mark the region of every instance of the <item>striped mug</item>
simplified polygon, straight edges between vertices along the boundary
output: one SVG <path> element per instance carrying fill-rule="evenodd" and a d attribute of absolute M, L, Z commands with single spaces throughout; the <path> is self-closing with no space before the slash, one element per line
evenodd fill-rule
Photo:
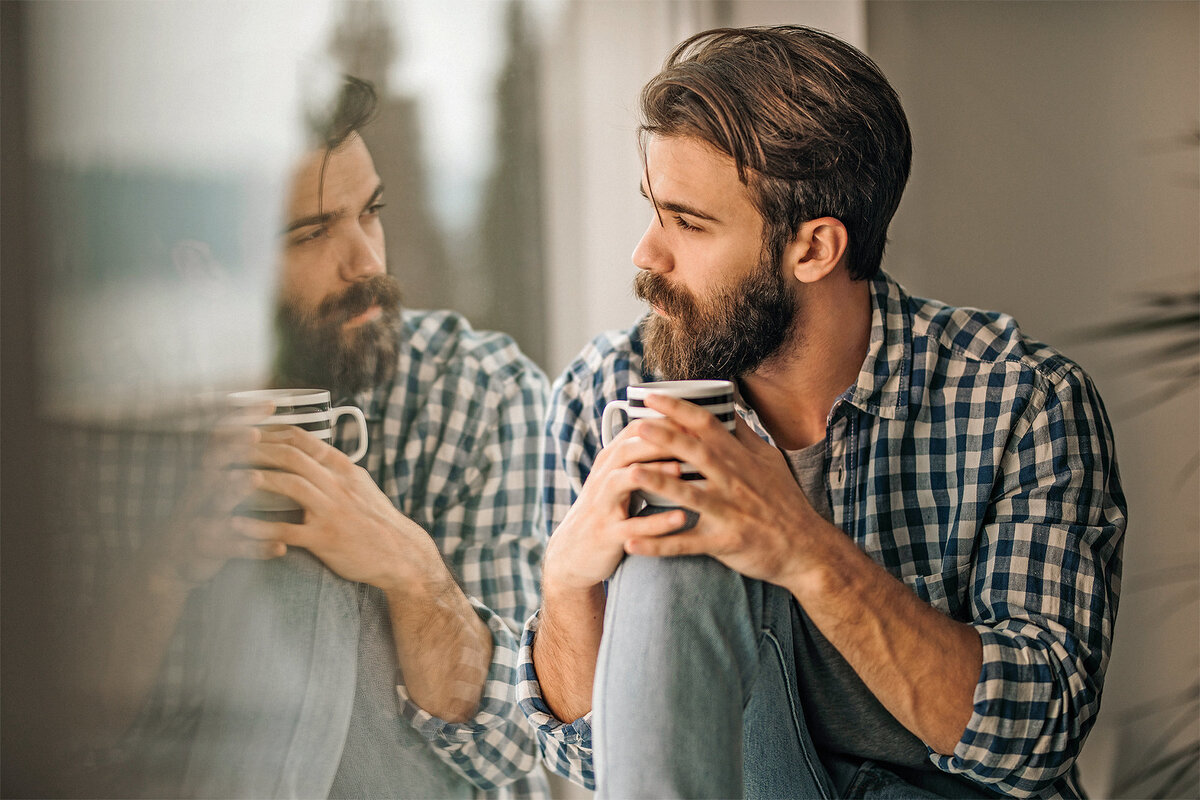
<path fill-rule="evenodd" d="M 663 394 L 682 399 L 700 406 L 716 416 L 731 433 L 735 428 L 734 383 L 726 380 L 679 380 L 643 383 L 630 385 L 626 391 L 626 399 L 609 402 L 604 410 L 601 422 L 601 436 L 603 445 L 607 446 L 625 425 L 616 426 L 622 414 L 630 420 L 642 418 L 656 418 L 664 415 L 645 406 L 645 398 L 652 394 Z M 647 492 L 638 492 L 646 503 L 653 507 L 665 509 L 675 508 L 677 504 L 667 498 Z M 703 480 L 703 476 L 691 465 L 683 463 L 681 477 L 685 480 Z"/>
<path fill-rule="evenodd" d="M 263 427 L 280 426 L 296 426 L 327 442 L 331 440 L 335 422 L 340 416 L 349 415 L 355 419 L 358 429 L 357 447 L 348 457 L 355 462 L 362 458 L 367 449 L 367 426 L 362 410 L 353 406 L 331 407 L 330 391 L 321 389 L 263 389 L 231 393 L 228 397 L 230 405 L 235 408 L 253 408 L 269 403 L 275 407 L 271 415 L 252 421 L 254 425 Z M 248 509 L 271 512 L 291 511 L 300 507 L 292 500 L 272 492 L 257 489 L 244 505 Z"/>

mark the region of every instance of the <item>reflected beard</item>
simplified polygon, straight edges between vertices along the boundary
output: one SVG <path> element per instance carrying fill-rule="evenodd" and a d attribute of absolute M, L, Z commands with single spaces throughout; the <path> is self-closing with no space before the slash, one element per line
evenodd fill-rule
<path fill-rule="evenodd" d="M 401 323 L 401 292 L 398 282 L 390 275 L 378 275 L 354 284 L 341 294 L 327 298 L 313 311 L 306 311 L 285 299 L 280 302 L 276 314 L 278 345 L 276 373 L 279 382 L 286 386 L 329 389 L 333 399 L 349 397 L 369 388 L 389 381 L 395 373 L 398 349 L 398 333 Z M 346 328 L 344 323 L 377 304 L 382 312 L 377 319 Z"/>
<path fill-rule="evenodd" d="M 717 291 L 703 306 L 686 290 L 670 285 L 662 274 L 641 271 L 636 277 L 634 288 L 637 296 L 662 310 L 666 316 L 653 314 L 643 322 L 644 358 L 648 368 L 665 380 L 706 379 L 734 380 L 753 372 L 778 353 L 784 344 L 793 337 L 798 317 L 796 293 L 785 281 L 779 260 L 764 254 L 755 270 L 738 284 Z"/>

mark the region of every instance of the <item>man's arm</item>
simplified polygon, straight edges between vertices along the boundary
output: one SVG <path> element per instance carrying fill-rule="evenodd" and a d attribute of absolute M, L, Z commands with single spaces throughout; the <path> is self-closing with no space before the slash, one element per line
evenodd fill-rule
<path fill-rule="evenodd" d="M 579 495 L 549 541 L 543 571 L 543 604 L 541 625 L 532 650 L 544 700 L 559 719 L 571 722 L 591 710 L 592 685 L 603 625 L 604 583 L 613 573 L 625 554 L 625 543 L 635 537 L 658 536 L 682 526 L 682 512 L 629 518 L 630 498 L 643 472 L 677 477 L 681 472 L 678 462 L 658 460 L 668 457 L 666 452 L 637 436 L 638 426 L 636 422 L 624 430 L 598 454 Z"/>
<path fill-rule="evenodd" d="M 341 453 L 296 430 L 286 431 L 259 463 L 281 467 L 288 472 L 264 471 L 262 486 L 292 496 L 308 510 L 304 526 L 247 525 L 254 535 L 305 547 L 342 577 L 380 587 L 387 596 L 400 672 L 398 686 L 402 715 L 430 744 L 436 755 L 481 789 L 492 789 L 528 773 L 536 763 L 536 742 L 515 701 L 517 629 L 538 604 L 536 571 L 542 551 L 537 495 L 537 432 L 545 400 L 545 379 L 530 363 L 527 368 L 507 363 L 504 368 L 444 378 L 457 382 L 437 392 L 455 405 L 437 410 L 457 422 L 441 430 L 437 441 L 423 441 L 422 458 L 429 459 L 429 481 L 421 486 L 419 506 L 412 509 L 420 524 L 399 511 L 366 472 L 352 465 Z"/>
<path fill-rule="evenodd" d="M 238 518 L 234 527 L 246 536 L 308 549 L 330 569 L 345 579 L 377 586 L 387 594 L 392 619 L 397 656 L 413 701 L 431 714 L 454 722 L 470 718 L 478 705 L 491 658 L 492 637 L 450 573 L 428 533 L 394 507 L 365 470 L 353 464 L 345 454 L 297 427 L 265 431 L 253 456 L 255 465 L 276 468 L 252 471 L 251 485 L 292 498 L 305 509 L 304 523 L 284 523 Z"/>

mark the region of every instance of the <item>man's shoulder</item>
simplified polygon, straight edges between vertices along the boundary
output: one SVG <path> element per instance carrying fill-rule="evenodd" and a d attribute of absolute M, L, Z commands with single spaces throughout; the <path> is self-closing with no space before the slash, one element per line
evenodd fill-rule
<path fill-rule="evenodd" d="M 400 354 L 400 374 L 423 385 L 438 380 L 455 379 L 464 380 L 481 387 L 511 382 L 547 383 L 544 373 L 536 363 L 522 352 L 513 338 L 505 333 L 474 329 L 462 314 L 448 310 L 407 310 L 403 311 Z"/>
<path fill-rule="evenodd" d="M 991 368 L 1026 370 L 1054 383 L 1069 373 L 1082 372 L 1077 364 L 1054 348 L 1024 332 L 1014 317 L 1006 313 L 967 306 L 953 306 L 939 301 L 916 297 L 906 297 L 915 347 L 923 342 L 926 350 L 943 361 L 950 370 L 953 364 L 985 371 Z"/>
<path fill-rule="evenodd" d="M 643 344 L 639 322 L 629 328 L 603 332 L 593 338 L 559 376 L 555 383 L 555 389 L 557 394 L 589 395 L 599 398 L 614 399 L 618 390 L 644 379 Z"/>

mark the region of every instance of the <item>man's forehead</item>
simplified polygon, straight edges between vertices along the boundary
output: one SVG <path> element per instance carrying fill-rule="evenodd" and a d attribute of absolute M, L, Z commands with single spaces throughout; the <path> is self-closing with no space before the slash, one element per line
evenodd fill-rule
<path fill-rule="evenodd" d="M 334 149 L 321 148 L 310 150 L 302 156 L 293 172 L 288 192 L 287 205 L 289 219 L 316 214 L 320 205 L 324 212 L 334 211 L 343 206 L 364 202 L 381 183 L 364 140 L 355 133 Z"/>
<path fill-rule="evenodd" d="M 740 181 L 734 159 L 701 139 L 688 136 L 652 136 L 647 139 L 645 154 L 645 168 L 641 180 L 643 193 L 653 193 L 655 200 L 661 203 L 685 202 L 700 205 L 711 212 L 726 218 L 750 202 L 747 186 Z"/>

